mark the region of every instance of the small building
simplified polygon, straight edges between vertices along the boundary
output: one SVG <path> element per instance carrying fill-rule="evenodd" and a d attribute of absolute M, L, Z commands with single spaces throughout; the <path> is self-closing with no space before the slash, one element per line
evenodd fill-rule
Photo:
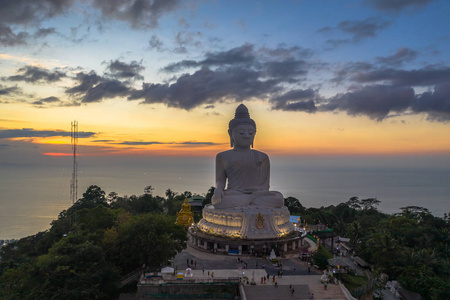
<path fill-rule="evenodd" d="M 188 198 L 188 202 L 191 206 L 191 211 L 193 212 L 194 216 L 199 217 L 202 215 L 203 203 L 204 197 L 202 196 L 193 196 Z M 198 220 L 197 218 L 196 220 Z"/>
<path fill-rule="evenodd" d="M 345 258 L 338 257 L 336 258 L 328 259 L 328 263 L 332 269 L 333 273 L 347 273 L 348 271 L 353 269 L 353 266 L 347 262 Z"/>

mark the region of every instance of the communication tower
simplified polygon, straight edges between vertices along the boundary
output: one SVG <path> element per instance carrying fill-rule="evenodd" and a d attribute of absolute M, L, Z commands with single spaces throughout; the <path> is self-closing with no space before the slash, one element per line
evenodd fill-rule
<path fill-rule="evenodd" d="M 72 123 L 71 121 L 71 142 L 73 153 L 73 170 L 71 184 L 71 191 L 70 191 L 72 203 L 73 205 L 77 200 L 78 181 L 77 174 L 77 168 L 76 153 L 78 141 L 78 123 L 77 121 L 73 121 Z"/>

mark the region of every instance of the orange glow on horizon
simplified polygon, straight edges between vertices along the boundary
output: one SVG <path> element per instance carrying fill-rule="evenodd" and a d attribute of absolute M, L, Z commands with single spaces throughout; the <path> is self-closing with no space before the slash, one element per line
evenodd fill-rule
<path fill-rule="evenodd" d="M 46 153 L 41 153 L 42 155 L 51 156 L 71 156 L 74 154 L 72 153 L 62 153 L 48 152 L 44 152 Z"/>

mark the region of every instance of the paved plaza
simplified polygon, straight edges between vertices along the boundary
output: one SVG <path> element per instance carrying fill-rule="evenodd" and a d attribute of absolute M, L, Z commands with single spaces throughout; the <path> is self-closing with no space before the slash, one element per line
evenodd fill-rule
<path fill-rule="evenodd" d="M 249 285 L 244 282 L 245 297 L 249 300 L 259 299 L 308 299 L 309 293 L 314 294 L 314 299 L 319 299 L 342 300 L 346 299 L 339 285 L 329 284 L 326 291 L 320 281 L 321 273 L 312 268 L 310 274 L 306 263 L 297 258 L 297 254 L 292 254 L 285 258 L 280 260 L 283 272 L 282 277 L 277 274 L 281 269 L 269 263 L 269 261 L 245 255 L 241 256 L 243 262 L 238 262 L 238 257 L 219 254 L 216 254 L 200 251 L 189 246 L 184 250 L 175 257 L 174 262 L 174 266 L 178 272 L 185 272 L 188 265 L 192 267 L 192 278 L 201 279 L 206 281 L 214 276 L 215 279 L 221 278 L 238 277 L 246 277 L 255 279 L 256 285 Z M 261 277 L 266 277 L 266 282 L 261 283 Z M 245 269 L 245 262 L 248 268 Z M 294 290 L 293 294 L 290 285 Z"/>

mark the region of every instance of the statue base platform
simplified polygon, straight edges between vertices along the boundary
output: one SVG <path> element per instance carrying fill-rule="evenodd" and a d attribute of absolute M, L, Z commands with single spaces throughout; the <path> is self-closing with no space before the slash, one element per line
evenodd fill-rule
<path fill-rule="evenodd" d="M 276 208 L 272 208 L 253 206 L 239 207 L 224 209 L 218 209 L 211 205 L 207 205 L 203 210 L 203 218 L 196 227 L 206 234 L 223 237 L 232 238 L 236 238 L 248 240 L 262 240 L 279 238 L 285 236 L 294 231 L 294 227 L 290 220 L 290 213 L 286 207 Z"/>

